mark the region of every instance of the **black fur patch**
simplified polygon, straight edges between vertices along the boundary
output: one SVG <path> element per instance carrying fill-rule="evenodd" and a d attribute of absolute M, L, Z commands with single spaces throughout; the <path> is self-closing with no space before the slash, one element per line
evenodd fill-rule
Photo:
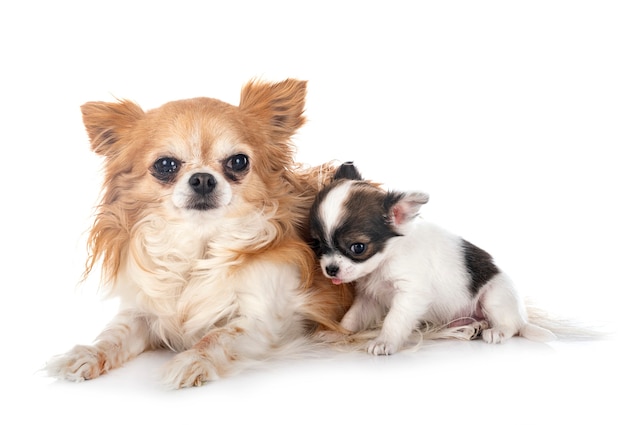
<path fill-rule="evenodd" d="M 345 214 L 344 221 L 335 229 L 333 245 L 354 262 L 363 262 L 384 249 L 388 240 L 399 235 L 394 231 L 387 219 L 388 212 L 385 206 L 386 192 L 373 187 L 366 183 L 355 182 L 344 207 Z M 366 250 L 363 254 L 356 256 L 350 250 L 350 246 L 355 243 L 365 244 Z"/>
<path fill-rule="evenodd" d="M 490 254 L 480 248 L 465 240 L 462 240 L 462 245 L 461 245 L 464 255 L 466 267 L 471 277 L 470 285 L 470 289 L 472 296 L 475 296 L 484 284 L 488 282 L 493 276 L 500 272 L 498 268 L 494 263 L 493 258 Z"/>
<path fill-rule="evenodd" d="M 390 238 L 399 236 L 390 225 L 385 207 L 385 200 L 387 193 L 364 182 L 354 181 L 350 194 L 342 207 L 344 214 L 343 219 L 340 223 L 335 223 L 336 227 L 332 229 L 332 240 L 325 240 L 324 233 L 325 224 L 319 215 L 319 208 L 321 203 L 332 189 L 341 183 L 341 179 L 332 183 L 321 191 L 313 205 L 310 218 L 311 234 L 313 241 L 312 246 L 318 256 L 322 255 L 335 250 L 355 262 L 363 262 L 384 249 L 387 242 Z M 364 244 L 366 249 L 360 254 L 353 253 L 350 248 L 354 244 Z"/>
<path fill-rule="evenodd" d="M 336 171 L 334 176 L 334 180 L 344 179 L 355 180 L 363 180 L 359 172 L 352 162 L 345 162 L 340 165 Z"/>

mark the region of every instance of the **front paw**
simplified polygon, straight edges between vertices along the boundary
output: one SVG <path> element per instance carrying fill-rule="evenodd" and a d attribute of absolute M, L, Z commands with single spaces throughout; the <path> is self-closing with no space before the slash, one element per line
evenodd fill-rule
<path fill-rule="evenodd" d="M 77 382 L 96 378 L 111 368 L 106 358 L 105 354 L 100 351 L 96 347 L 90 346 L 77 345 L 67 353 L 53 357 L 45 366 L 45 370 L 49 376 Z"/>
<path fill-rule="evenodd" d="M 376 339 L 369 342 L 367 350 L 369 354 L 376 355 L 389 355 L 394 354 L 397 350 L 396 344 L 380 339 Z"/>
<path fill-rule="evenodd" d="M 217 380 L 219 376 L 216 369 L 210 360 L 202 356 L 196 349 L 190 349 L 176 355 L 165 367 L 165 372 L 163 376 L 164 383 L 168 388 L 177 389 L 195 386 L 200 386 L 207 381 Z"/>

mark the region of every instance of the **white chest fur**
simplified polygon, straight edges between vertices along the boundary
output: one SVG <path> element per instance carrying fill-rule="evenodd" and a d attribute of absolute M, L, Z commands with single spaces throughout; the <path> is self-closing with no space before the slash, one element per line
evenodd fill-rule
<path fill-rule="evenodd" d="M 130 309 L 146 318 L 154 338 L 176 350 L 188 349 L 210 330 L 242 317 L 246 320 L 261 320 L 271 324 L 275 320 L 279 328 L 290 321 L 276 319 L 295 314 L 298 307 L 299 274 L 296 266 L 249 259 L 243 264 L 232 249 L 233 243 L 214 238 L 210 242 L 205 238 L 198 238 L 198 227 L 168 222 L 166 226 L 160 220 L 152 219 L 143 221 L 136 227 L 125 263 L 118 277 L 115 293 L 120 296 L 122 309 Z"/>

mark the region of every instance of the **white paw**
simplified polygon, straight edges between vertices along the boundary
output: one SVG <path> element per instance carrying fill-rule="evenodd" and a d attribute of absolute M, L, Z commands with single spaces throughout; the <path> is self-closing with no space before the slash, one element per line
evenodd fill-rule
<path fill-rule="evenodd" d="M 482 331 L 482 338 L 485 342 L 490 343 L 500 343 L 505 341 L 513 336 L 513 332 L 504 329 L 498 328 L 489 328 L 491 329 L 486 329 Z"/>
<path fill-rule="evenodd" d="M 467 332 L 468 339 L 475 339 L 479 337 L 483 331 L 485 329 L 488 327 L 488 323 L 485 319 L 481 321 L 475 321 L 467 327 L 469 327 L 469 328 Z"/>
<path fill-rule="evenodd" d="M 174 389 L 196 386 L 200 386 L 206 382 L 218 379 L 219 377 L 216 369 L 210 360 L 200 355 L 196 350 L 191 349 L 176 355 L 165 367 L 165 372 L 163 376 L 164 384 L 168 387 Z"/>
<path fill-rule="evenodd" d="M 96 348 L 92 346 L 77 345 L 67 353 L 53 357 L 46 365 L 45 370 L 49 376 L 77 382 L 96 378 L 111 368 L 105 355 Z"/>
<path fill-rule="evenodd" d="M 389 355 L 394 354 L 397 350 L 396 345 L 385 341 L 376 339 L 371 341 L 368 345 L 367 351 L 371 354 L 376 355 Z"/>

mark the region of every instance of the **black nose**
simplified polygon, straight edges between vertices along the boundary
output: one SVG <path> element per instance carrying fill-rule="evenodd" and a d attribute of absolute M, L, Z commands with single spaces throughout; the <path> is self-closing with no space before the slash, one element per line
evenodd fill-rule
<path fill-rule="evenodd" d="M 339 268 L 336 264 L 333 264 L 326 266 L 325 271 L 326 269 L 327 274 L 332 277 L 336 276 L 339 270 Z"/>
<path fill-rule="evenodd" d="M 196 173 L 191 176 L 189 180 L 189 184 L 196 193 L 200 195 L 204 195 L 208 194 L 213 191 L 217 183 L 217 182 L 213 175 L 206 173 Z"/>

